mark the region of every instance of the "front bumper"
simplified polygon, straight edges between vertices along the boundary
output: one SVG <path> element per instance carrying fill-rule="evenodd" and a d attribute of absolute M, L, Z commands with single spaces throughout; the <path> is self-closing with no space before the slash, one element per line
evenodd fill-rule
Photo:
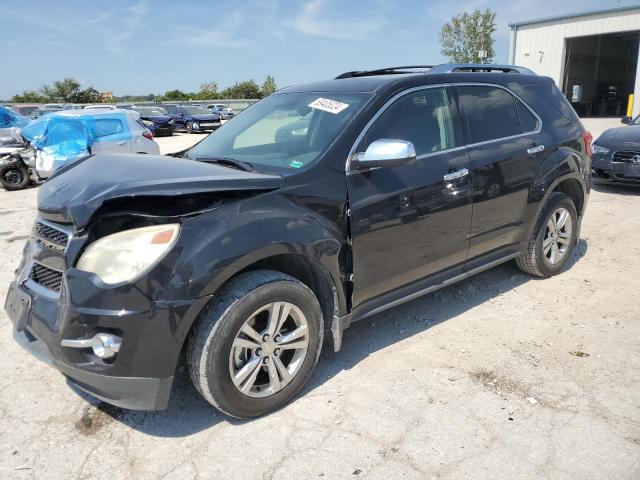
<path fill-rule="evenodd" d="M 601 181 L 634 184 L 640 184 L 640 164 L 628 162 L 613 162 L 611 153 L 607 154 L 594 154 L 592 158 L 592 173 L 593 177 Z"/>
<path fill-rule="evenodd" d="M 14 326 L 14 338 L 33 355 L 50 364 L 81 389 L 102 400 L 120 407 L 138 410 L 156 410 L 166 408 L 176 367 L 182 346 L 191 325 L 208 299 L 204 298 L 182 301 L 152 301 L 134 285 L 114 286 L 104 285 L 95 275 L 77 270 L 65 264 L 78 248 L 73 242 L 83 242 L 82 238 L 72 238 L 63 257 L 34 235 L 27 243 L 21 265 L 9 289 L 5 309 Z M 105 361 L 94 355 L 92 350 L 62 347 L 60 342 L 64 339 L 92 338 L 98 332 L 112 333 L 122 337 L 122 344 L 116 357 L 111 361 Z M 60 286 L 42 285 L 33 273 L 35 264 L 63 272 Z"/>
<path fill-rule="evenodd" d="M 220 121 L 216 122 L 208 122 L 203 124 L 199 122 L 195 122 L 191 125 L 193 125 L 193 130 L 196 131 L 200 132 L 211 131 L 215 130 L 221 126 L 221 125 Z"/>

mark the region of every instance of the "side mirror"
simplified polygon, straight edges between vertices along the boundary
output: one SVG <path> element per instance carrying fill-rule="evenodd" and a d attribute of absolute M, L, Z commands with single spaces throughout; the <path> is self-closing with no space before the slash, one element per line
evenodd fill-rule
<path fill-rule="evenodd" d="M 364 153 L 355 153 L 351 161 L 351 168 L 355 170 L 377 167 L 385 167 L 405 165 L 414 163 L 416 159 L 416 154 L 414 146 L 411 142 L 403 140 L 384 139 L 380 139 L 371 143 Z"/>
<path fill-rule="evenodd" d="M 631 117 L 626 116 L 621 118 L 621 123 L 625 124 L 629 125 L 627 124 L 631 123 Z"/>

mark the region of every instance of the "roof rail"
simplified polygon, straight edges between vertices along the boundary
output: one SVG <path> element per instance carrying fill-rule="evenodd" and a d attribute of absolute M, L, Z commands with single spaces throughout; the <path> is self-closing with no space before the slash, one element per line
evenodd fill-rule
<path fill-rule="evenodd" d="M 536 74 L 529 69 L 524 67 L 514 65 L 494 64 L 458 63 L 460 64 L 452 63 L 443 64 L 433 67 L 429 73 L 442 73 L 465 72 L 491 72 L 514 73 L 534 75 Z"/>
<path fill-rule="evenodd" d="M 391 74 L 398 74 L 419 73 L 411 70 L 420 70 L 425 73 L 433 68 L 433 65 L 414 65 L 412 66 L 408 66 L 390 67 L 373 70 L 352 71 L 343 73 L 334 78 L 337 79 L 350 78 L 357 77 Z"/>
<path fill-rule="evenodd" d="M 512 65 L 490 64 L 458 63 L 448 63 L 435 66 L 431 65 L 420 65 L 383 68 L 374 70 L 351 71 L 340 74 L 334 79 L 339 79 L 380 75 L 393 74 L 426 73 L 438 74 L 460 72 L 490 72 L 517 73 L 531 75 L 537 75 L 531 70 L 524 67 Z"/>

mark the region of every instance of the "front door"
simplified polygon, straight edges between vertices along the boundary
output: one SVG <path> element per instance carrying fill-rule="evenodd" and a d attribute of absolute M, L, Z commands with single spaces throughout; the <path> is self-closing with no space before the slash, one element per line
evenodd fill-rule
<path fill-rule="evenodd" d="M 347 181 L 351 220 L 354 284 L 353 309 L 403 286 L 410 289 L 412 283 L 449 268 L 462 272 L 469 246 L 469 233 L 471 221 L 471 190 L 470 165 L 458 125 L 455 105 L 450 104 L 446 87 L 426 87 L 411 90 L 388 103 L 373 124 L 365 132 L 355 151 L 364 152 L 373 141 L 381 139 L 407 140 L 413 143 L 417 156 L 415 164 L 348 172 Z"/>

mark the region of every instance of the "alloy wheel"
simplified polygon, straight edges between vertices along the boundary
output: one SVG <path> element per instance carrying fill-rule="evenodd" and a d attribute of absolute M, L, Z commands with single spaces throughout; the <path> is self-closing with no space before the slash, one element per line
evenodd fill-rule
<path fill-rule="evenodd" d="M 552 265 L 556 265 L 562 260 L 569 249 L 572 236 L 572 219 L 569 211 L 565 208 L 559 208 L 551 214 L 546 226 L 543 243 L 543 250 L 546 261 Z"/>
<path fill-rule="evenodd" d="M 244 322 L 233 341 L 229 357 L 229 369 L 232 381 L 239 391 L 250 397 L 259 398 L 271 396 L 286 387 L 294 378 L 299 371 L 305 359 L 309 346 L 309 330 L 306 317 L 299 308 L 288 302 L 273 302 L 258 309 Z"/>

